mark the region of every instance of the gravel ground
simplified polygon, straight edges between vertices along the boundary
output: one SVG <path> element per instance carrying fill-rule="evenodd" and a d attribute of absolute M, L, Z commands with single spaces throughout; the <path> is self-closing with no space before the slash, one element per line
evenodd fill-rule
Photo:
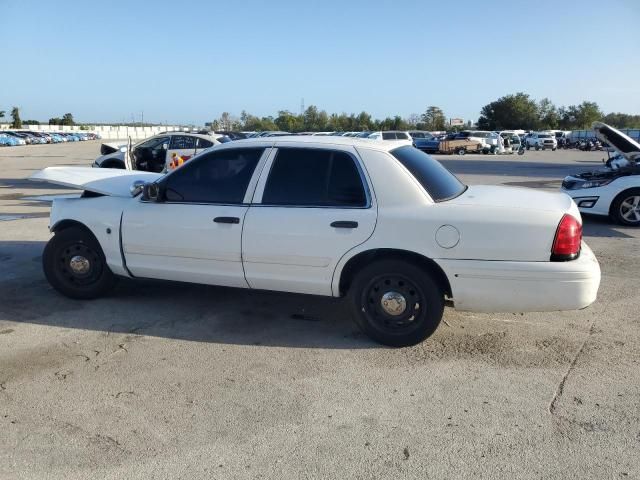
<path fill-rule="evenodd" d="M 98 142 L 0 148 L 0 479 L 333 478 L 520 478 L 640 478 L 640 293 L 640 230 L 620 227 L 597 218 L 585 218 L 585 238 L 600 260 L 603 276 L 598 301 L 583 311 L 521 314 L 462 314 L 447 307 L 443 322 L 433 337 L 413 348 L 387 349 L 371 342 L 358 331 L 337 299 L 146 281 L 122 281 L 110 297 L 85 303 L 64 298 L 49 287 L 40 269 L 41 252 L 48 237 L 48 204 L 33 197 L 69 192 L 24 180 L 35 170 L 51 165 L 88 164 L 98 155 Z M 444 164 L 468 183 L 502 184 L 557 189 L 564 174 L 598 166 L 604 152 L 528 152 L 523 156 L 490 156 L 440 157 Z"/>

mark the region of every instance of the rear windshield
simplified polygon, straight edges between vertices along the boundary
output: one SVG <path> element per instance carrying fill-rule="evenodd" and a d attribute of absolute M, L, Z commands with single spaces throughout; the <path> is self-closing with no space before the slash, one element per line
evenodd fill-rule
<path fill-rule="evenodd" d="M 462 182 L 437 161 L 430 156 L 412 146 L 405 146 L 393 150 L 390 152 L 414 177 L 423 187 L 435 202 L 442 202 L 456 197 L 462 194 L 468 188 Z"/>

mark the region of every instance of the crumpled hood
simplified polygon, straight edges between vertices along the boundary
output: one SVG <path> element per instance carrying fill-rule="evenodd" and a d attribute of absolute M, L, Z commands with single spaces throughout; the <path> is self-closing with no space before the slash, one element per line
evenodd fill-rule
<path fill-rule="evenodd" d="M 620 131 L 602 122 L 595 122 L 591 125 L 595 132 L 596 137 L 600 140 L 607 143 L 628 160 L 632 162 L 638 162 L 640 159 L 640 144 Z"/>
<path fill-rule="evenodd" d="M 32 175 L 28 180 L 41 181 L 93 192 L 104 195 L 112 196 L 131 197 L 130 188 L 134 181 L 139 180 L 152 183 L 163 175 L 158 173 L 114 169 L 105 169 L 86 167 L 48 167 Z"/>

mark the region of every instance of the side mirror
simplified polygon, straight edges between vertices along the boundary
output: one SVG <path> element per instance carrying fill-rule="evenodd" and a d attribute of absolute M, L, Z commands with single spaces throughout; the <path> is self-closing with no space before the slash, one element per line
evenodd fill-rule
<path fill-rule="evenodd" d="M 156 202 L 160 202 L 160 186 L 156 183 L 144 183 L 142 190 L 142 199 L 146 201 Z"/>
<path fill-rule="evenodd" d="M 132 197 L 135 197 L 141 193 L 146 182 L 142 180 L 137 180 L 133 182 L 133 183 L 130 187 L 130 192 Z"/>
<path fill-rule="evenodd" d="M 162 145 L 162 149 L 164 150 L 168 150 L 168 145 L 167 143 L 163 143 Z"/>

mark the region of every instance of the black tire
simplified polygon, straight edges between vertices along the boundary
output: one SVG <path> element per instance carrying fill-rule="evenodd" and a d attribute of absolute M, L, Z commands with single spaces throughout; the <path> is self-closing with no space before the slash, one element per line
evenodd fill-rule
<path fill-rule="evenodd" d="M 80 227 L 70 227 L 55 234 L 46 245 L 43 254 L 43 267 L 45 276 L 50 284 L 58 291 L 68 297 L 76 299 L 90 299 L 105 295 L 115 284 L 116 278 L 107 265 L 105 259 L 104 254 L 98 242 L 90 232 Z M 70 265 L 75 264 L 75 271 Z M 86 271 L 81 270 L 86 267 Z"/>
<path fill-rule="evenodd" d="M 530 150 L 531 147 L 528 143 L 526 146 L 526 150 Z"/>
<path fill-rule="evenodd" d="M 415 265 L 402 260 L 380 260 L 366 266 L 356 275 L 349 291 L 350 302 L 356 324 L 372 339 L 382 344 L 394 347 L 410 346 L 421 342 L 430 336 L 437 328 L 442 318 L 444 309 L 444 294 L 442 289 L 427 272 Z M 395 307 L 398 313 L 391 314 L 387 311 Z M 383 305 L 385 301 L 390 302 Z"/>
<path fill-rule="evenodd" d="M 466 153 L 466 149 L 463 147 L 461 147 L 457 149 L 456 152 L 458 155 L 465 155 Z"/>
<path fill-rule="evenodd" d="M 635 211 L 634 215 L 637 220 L 629 219 L 630 213 L 629 205 L 633 205 L 636 201 L 640 205 L 640 188 L 633 188 L 621 192 L 614 200 L 611 205 L 610 213 L 613 219 L 619 224 L 629 226 L 640 226 L 640 211 L 636 210 Z"/>
<path fill-rule="evenodd" d="M 552 148 L 552 151 L 556 151 L 558 149 L 556 148 Z"/>

